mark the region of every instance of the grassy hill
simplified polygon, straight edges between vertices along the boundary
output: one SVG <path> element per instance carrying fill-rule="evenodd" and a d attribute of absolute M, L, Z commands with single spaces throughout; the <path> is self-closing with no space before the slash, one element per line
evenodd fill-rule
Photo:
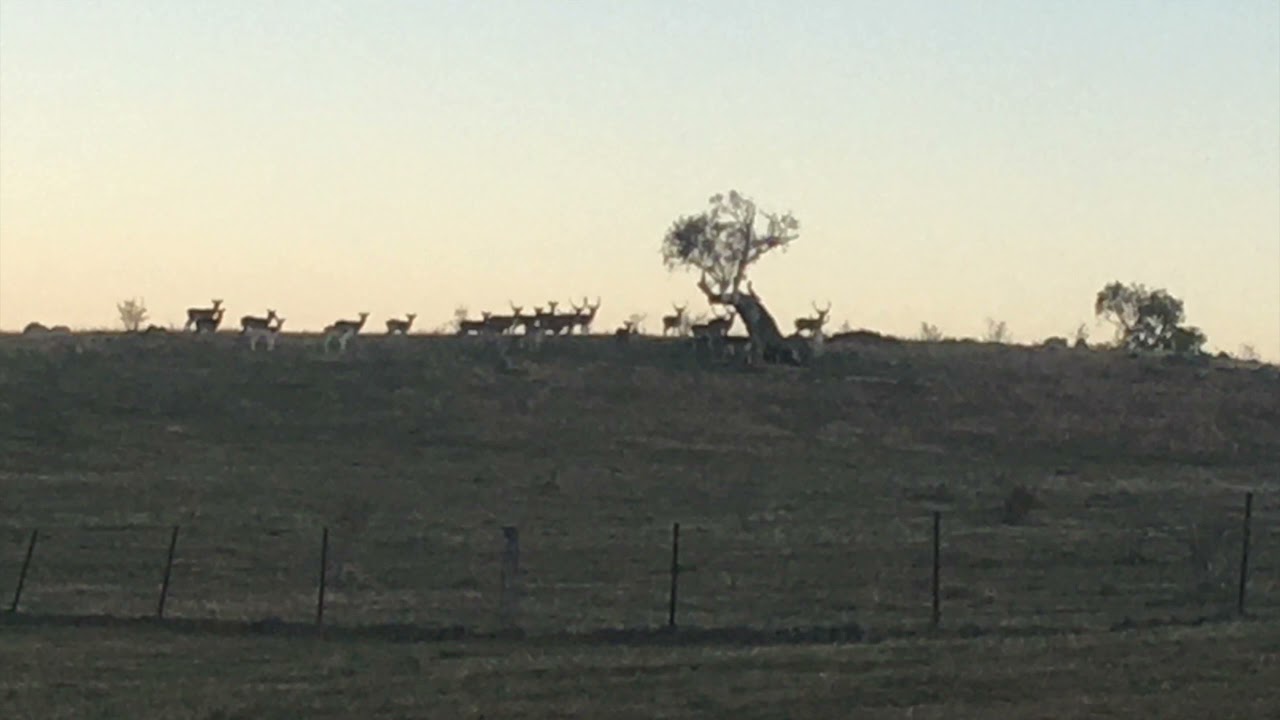
<path fill-rule="evenodd" d="M 234 337 L 103 335 L 57 338 L 0 337 L 0 577 L 14 577 L 31 528 L 42 532 L 21 607 L 23 614 L 140 616 L 152 614 L 171 524 L 182 527 L 167 614 L 196 622 L 309 621 L 313 612 L 320 527 L 332 530 L 327 621 L 349 627 L 402 622 L 472 634 L 496 628 L 502 525 L 520 528 L 524 584 L 518 623 L 535 636 L 586 639 L 603 628 L 657 627 L 666 621 L 671 522 L 682 523 L 679 619 L 684 627 L 740 629 L 737 637 L 807 628 L 848 629 L 915 658 L 910 639 L 929 633 L 932 512 L 943 517 L 942 637 L 990 636 L 995 643 L 1227 617 L 1234 606 L 1243 492 L 1254 489 L 1254 563 L 1248 607 L 1264 624 L 1234 640 L 1193 639 L 1225 657 L 1274 634 L 1280 602 L 1280 466 L 1280 375 L 1274 366 L 961 343 L 924 344 L 871 338 L 831 345 L 811 368 L 748 369 L 707 364 L 679 341 L 644 340 L 622 347 L 609 338 L 566 338 L 530 351 L 481 340 L 423 336 L 363 339 L 345 356 L 323 355 L 316 337 L 290 335 L 274 353 L 250 353 Z M 814 682 L 798 655 L 740 655 L 676 649 L 643 662 L 707 665 L 726 688 L 776 661 L 793 668 L 796 682 Z M 142 671 L 165 664 L 155 648 L 197 645 L 231 653 L 231 641 L 195 638 L 162 642 L 145 633 L 119 649 Z M 924 701 L 888 669 L 875 687 L 853 684 L 846 691 L 892 705 Z M 1034 668 L 1069 649 L 1051 640 L 995 650 Z M 399 651 L 337 651 L 343 665 L 382 666 Z M 542 648 L 538 668 L 586 663 L 576 654 Z M 38 626 L 9 628 L 17 646 L 47 636 Z M 734 708 L 736 700 L 699 686 L 711 707 Z M 1096 661 L 1125 651 L 1119 641 L 1098 640 Z M 37 712 L 41 679 L 16 696 Z M 1068 685 L 1042 689 L 1069 707 Z M 1184 635 L 1161 635 L 1156 647 L 1182 646 Z M 964 644 L 945 647 L 958 658 L 976 651 Z M 494 708 L 539 708 L 529 698 Z M 609 707 L 604 696 L 591 695 L 593 712 Z M 997 662 L 973 673 L 1011 672 Z"/>
<path fill-rule="evenodd" d="M 691 624 L 760 626 L 848 623 L 907 627 L 927 617 L 929 513 L 945 513 L 950 561 L 948 615 L 963 623 L 1105 624 L 1135 615 L 1195 612 L 1229 601 L 1231 539 L 1244 489 L 1274 490 L 1280 464 L 1280 385 L 1275 367 L 965 343 L 927 344 L 870 340 L 832 345 L 811 369 L 709 366 L 680 342 L 651 340 L 620 346 L 610 338 L 568 338 L 526 351 L 487 341 L 441 337 L 367 338 L 346 356 L 324 355 L 315 337 L 289 336 L 274 353 L 250 353 L 230 334 L 211 337 L 113 335 L 3 340 L 0 369 L 4 504 L 11 556 L 20 554 L 25 528 L 47 528 L 45 581 L 33 580 L 28 602 L 35 608 L 138 614 L 148 612 L 163 527 L 186 526 L 172 612 L 199 617 L 307 617 L 316 529 L 331 525 L 345 586 L 333 596 L 335 622 L 415 621 L 483 627 L 492 624 L 501 525 L 522 528 L 528 576 L 524 625 L 549 630 L 659 624 L 663 619 L 669 523 L 683 522 L 690 572 L 681 609 Z M 98 528 L 119 529 L 110 543 L 66 538 Z M 119 573 L 100 547 L 112 547 L 138 566 Z M 1262 491 L 1259 518 L 1274 514 L 1277 498 Z"/>

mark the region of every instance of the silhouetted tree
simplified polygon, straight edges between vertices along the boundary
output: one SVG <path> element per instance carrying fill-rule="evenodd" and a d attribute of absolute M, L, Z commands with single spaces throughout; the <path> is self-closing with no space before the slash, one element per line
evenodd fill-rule
<path fill-rule="evenodd" d="M 943 335 L 938 326 L 927 322 L 922 322 L 919 337 L 922 341 L 929 342 L 939 342 L 943 339 Z"/>
<path fill-rule="evenodd" d="M 1125 347 L 1135 350 L 1163 350 L 1181 352 L 1199 352 L 1207 338 L 1199 328 L 1181 325 L 1185 316 L 1183 302 L 1163 289 L 1149 290 L 1141 284 L 1125 285 L 1117 281 L 1109 284 L 1097 293 L 1095 304 L 1095 314 L 1107 320 L 1116 326 L 1118 341 Z"/>
<path fill-rule="evenodd" d="M 148 318 L 148 312 L 145 305 L 145 301 L 134 298 L 117 303 L 120 320 L 126 331 L 133 332 L 139 331 Z"/>
<path fill-rule="evenodd" d="M 784 339 L 776 323 L 746 278 L 748 268 L 769 252 L 787 247 L 798 238 L 799 222 L 789 213 L 776 214 L 759 211 L 754 201 L 735 191 L 711 196 L 707 211 L 679 218 L 666 233 L 662 245 L 664 263 L 670 271 L 679 268 L 700 270 L 701 275 L 698 286 L 710 303 L 733 306 L 752 339 L 753 352 L 767 362 L 798 362 L 797 350 Z"/>

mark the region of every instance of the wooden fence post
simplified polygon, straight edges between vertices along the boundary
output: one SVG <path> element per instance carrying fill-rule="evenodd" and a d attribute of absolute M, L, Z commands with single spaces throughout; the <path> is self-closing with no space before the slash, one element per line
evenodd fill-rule
<path fill-rule="evenodd" d="M 668 613 L 668 628 L 677 628 L 678 579 L 680 569 L 679 556 L 679 537 L 680 525 L 677 521 L 672 527 L 672 539 L 670 573 L 670 589 Z"/>
<path fill-rule="evenodd" d="M 170 585 L 172 569 L 179 535 L 179 526 L 175 525 L 172 529 L 171 539 L 169 544 L 166 562 L 157 608 L 157 618 L 163 620 L 166 601 Z"/>
<path fill-rule="evenodd" d="M 317 600 L 315 624 L 319 627 L 323 625 L 327 576 L 329 536 L 329 529 L 325 526 L 322 531 Z"/>
<path fill-rule="evenodd" d="M 19 606 L 21 596 L 32 559 L 38 536 L 38 530 L 33 530 L 30 536 L 29 542 L 23 563 L 21 567 L 17 584 L 9 611 L 11 613 L 16 613 Z"/>
<path fill-rule="evenodd" d="M 935 628 L 939 627 L 941 618 L 940 587 L 941 564 L 940 557 L 941 535 L 941 512 L 936 510 L 933 514 L 932 547 L 932 580 L 931 584 L 932 598 L 931 624 Z"/>
<path fill-rule="evenodd" d="M 502 530 L 504 541 L 504 545 L 501 563 L 499 617 L 502 627 L 508 629 L 518 626 L 518 619 L 521 589 L 520 584 L 520 553 L 518 528 L 514 526 L 503 526 Z"/>
<path fill-rule="evenodd" d="M 1253 492 L 1246 492 L 1245 499 L 1242 530 L 1242 545 L 1237 604 L 1238 615 L 1244 616 L 1246 609 L 1246 594 L 1250 548 L 1251 532 L 1251 522 L 1253 499 Z"/>

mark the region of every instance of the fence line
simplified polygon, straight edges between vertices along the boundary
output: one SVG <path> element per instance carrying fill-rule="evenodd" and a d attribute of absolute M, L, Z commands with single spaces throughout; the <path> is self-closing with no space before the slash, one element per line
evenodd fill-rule
<path fill-rule="evenodd" d="M 930 547 L 928 587 L 930 606 L 928 625 L 934 629 L 942 627 L 943 600 L 965 597 L 979 584 L 961 570 L 948 570 L 947 577 L 957 579 L 944 587 L 943 580 L 943 512 L 934 510 L 930 515 Z M 502 529 L 505 542 L 501 552 L 501 566 L 497 614 L 502 627 L 519 627 L 517 605 L 522 591 L 520 579 L 522 572 L 519 556 L 518 528 L 505 525 Z M 1254 492 L 1247 492 L 1240 523 L 1241 540 L 1235 598 L 1236 615 L 1246 616 L 1246 594 L 1251 578 L 1251 571 L 1254 510 Z M 681 523 L 675 522 L 671 527 L 666 616 L 666 626 L 673 631 L 679 627 L 681 604 L 690 602 L 681 595 L 681 576 L 693 566 L 683 566 L 681 556 Z M 321 531 L 313 624 L 317 627 L 325 627 L 331 565 L 331 530 L 326 525 Z M 166 606 L 175 576 L 175 563 L 181 527 L 174 525 L 169 536 L 163 576 L 155 609 L 155 618 L 162 620 L 166 618 Z M 18 613 L 25 589 L 30 589 L 29 577 L 37 544 L 42 535 L 40 529 L 33 529 L 29 536 L 9 609 L 10 613 Z M 948 544 L 948 567 L 964 568 L 966 560 L 963 549 L 954 540 Z M 981 571 L 983 558 L 974 558 L 971 553 L 967 559 L 975 574 Z M 902 617 L 904 622 L 913 623 L 909 600 Z M 37 612 L 41 609 L 28 602 L 26 612 Z M 1143 561 L 1141 556 L 1133 561 L 1133 568 L 1141 565 Z M 957 622 L 956 615 L 949 612 L 949 624 Z M 696 556 L 701 543 L 695 542 L 692 547 Z M 56 541 L 57 533 L 46 538 L 45 546 L 49 546 L 49 537 Z M 42 556 L 47 558 L 55 547 L 51 546 Z M 1154 600 L 1149 598 L 1147 606 L 1159 606 Z M 693 596 L 704 596 L 695 586 Z M 1194 607 L 1191 602 L 1177 607 Z M 1048 563 L 1050 573 L 1057 566 Z M 1030 617 L 1033 613 L 1028 613 L 1015 617 Z M 711 599 L 724 600 L 723 595 Z M 272 531 L 271 535 L 278 535 L 280 531 Z M 801 577 L 806 582 L 813 578 Z M 81 549 L 88 547 L 82 542 Z M 190 557 L 190 551 L 183 554 Z"/>

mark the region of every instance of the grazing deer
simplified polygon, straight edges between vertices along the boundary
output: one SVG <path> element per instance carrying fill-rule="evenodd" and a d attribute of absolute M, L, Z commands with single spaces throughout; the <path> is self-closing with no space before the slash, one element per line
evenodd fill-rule
<path fill-rule="evenodd" d="M 685 317 L 687 309 L 687 303 L 684 305 L 672 305 L 675 311 L 675 315 L 667 315 L 662 318 L 663 328 L 663 337 L 667 336 L 669 332 L 675 332 L 678 337 L 684 333 Z"/>
<path fill-rule="evenodd" d="M 581 329 L 581 333 L 585 335 L 590 333 L 592 323 L 593 323 L 601 303 L 599 296 L 595 303 L 591 304 L 588 299 L 583 297 L 583 306 L 573 305 L 575 313 L 574 322 L 568 326 L 571 334 L 575 325 Z"/>
<path fill-rule="evenodd" d="M 820 335 L 824 326 L 827 322 L 831 306 L 829 300 L 825 309 L 820 309 L 815 303 L 811 303 L 817 316 L 797 318 L 794 322 L 797 334 L 807 332 L 814 336 Z"/>
<path fill-rule="evenodd" d="M 223 311 L 221 299 L 212 299 L 212 307 L 208 308 L 189 308 L 187 311 L 187 320 L 183 328 L 183 332 L 194 327 L 198 333 L 201 327 L 201 320 L 205 321 L 205 328 L 212 321 L 214 331 L 221 322 Z"/>
<path fill-rule="evenodd" d="M 269 325 L 265 328 L 251 328 L 245 331 L 245 334 L 248 339 L 250 350 L 256 352 L 259 341 L 264 341 L 268 351 L 273 351 L 280 331 L 285 321 L 285 318 L 276 318 L 274 326 Z"/>
<path fill-rule="evenodd" d="M 252 329 L 267 329 L 270 325 L 277 317 L 276 311 L 270 308 L 266 317 L 258 317 L 246 315 L 241 318 L 242 333 Z"/>
<path fill-rule="evenodd" d="M 339 352 L 345 352 L 347 344 L 351 338 L 359 334 L 369 316 L 369 312 L 359 312 L 359 320 L 339 320 L 330 325 L 325 327 L 324 349 L 326 353 L 334 339 L 339 343 Z"/>
<path fill-rule="evenodd" d="M 386 322 L 387 335 L 391 335 L 396 334 L 407 335 L 417 315 L 409 312 L 403 320 L 395 318 L 389 319 Z"/>

